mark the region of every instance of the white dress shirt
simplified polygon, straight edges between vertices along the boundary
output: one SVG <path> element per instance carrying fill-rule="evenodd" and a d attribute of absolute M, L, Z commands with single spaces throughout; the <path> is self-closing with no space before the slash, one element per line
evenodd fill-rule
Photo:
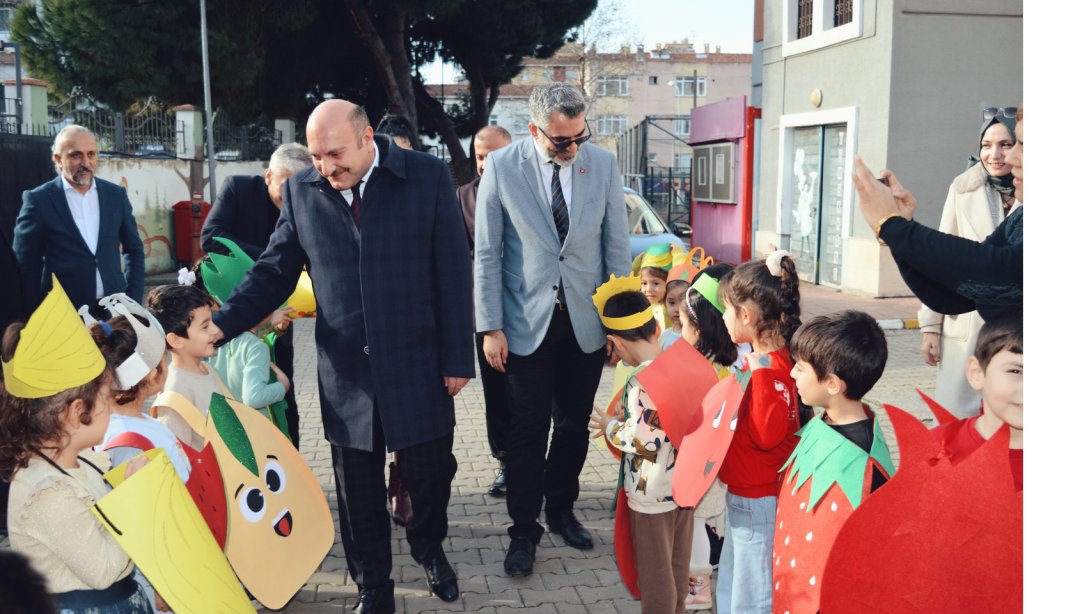
<path fill-rule="evenodd" d="M 379 167 L 379 149 L 376 145 L 372 143 L 374 154 L 373 163 L 361 180 L 359 188 L 360 199 L 366 184 L 375 168 Z M 349 189 L 339 191 L 350 207 L 354 198 L 353 189 L 349 188 Z M 391 143 L 391 147 L 396 145 Z"/>
<path fill-rule="evenodd" d="M 63 176 L 61 177 L 68 206 L 76 226 L 85 243 L 92 254 L 96 254 L 100 225 L 100 208 L 96 180 L 92 179 L 91 187 L 85 194 L 81 194 Z M 96 299 L 104 296 L 104 288 L 101 274 L 96 267 Z"/>
<path fill-rule="evenodd" d="M 545 202 L 551 207 L 552 197 L 552 187 L 553 163 L 542 149 L 535 139 L 533 143 L 539 160 L 538 169 L 541 179 L 545 197 Z M 560 166 L 559 176 L 561 188 L 570 218 L 572 201 L 571 197 L 573 165 Z"/>

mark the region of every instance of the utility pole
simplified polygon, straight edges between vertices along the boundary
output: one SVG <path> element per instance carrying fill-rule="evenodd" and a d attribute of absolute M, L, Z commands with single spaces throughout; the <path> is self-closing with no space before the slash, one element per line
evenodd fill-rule
<path fill-rule="evenodd" d="M 209 202 L 214 202 L 216 197 L 215 162 L 215 152 L 213 132 L 214 113 L 211 104 L 210 73 L 208 51 L 208 40 L 206 18 L 206 0 L 200 0 L 201 38 L 203 66 L 204 101 L 206 120 L 206 139 L 208 155 L 209 183 L 208 198 Z"/>

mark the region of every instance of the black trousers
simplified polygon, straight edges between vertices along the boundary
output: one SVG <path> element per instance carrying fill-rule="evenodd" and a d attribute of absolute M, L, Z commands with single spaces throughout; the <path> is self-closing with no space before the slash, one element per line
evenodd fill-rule
<path fill-rule="evenodd" d="M 484 333 L 476 333 L 476 349 L 481 381 L 484 397 L 486 422 L 488 441 L 493 457 L 503 463 L 506 459 L 506 455 L 509 448 L 509 436 L 511 425 L 511 418 L 505 374 L 498 372 L 488 363 L 483 350 Z"/>
<path fill-rule="evenodd" d="M 288 327 L 286 331 L 277 338 L 274 345 L 275 363 L 293 383 L 285 398 L 288 406 L 286 411 L 289 433 L 293 444 L 298 450 L 300 443 L 300 419 L 295 394 L 295 389 L 293 373 L 293 327 Z"/>
<path fill-rule="evenodd" d="M 544 340 L 538 349 L 528 356 L 509 354 L 506 366 L 511 413 L 511 431 L 506 463 L 508 512 L 513 523 L 508 532 L 512 537 L 525 536 L 537 543 L 544 532 L 538 518 L 543 503 L 547 514 L 556 514 L 571 510 L 579 494 L 579 476 L 587 456 L 589 418 L 604 363 L 605 347 L 590 353 L 584 353 L 579 346 L 567 312 L 556 307 Z M 552 426 L 551 443 L 547 442 L 550 422 Z"/>
<path fill-rule="evenodd" d="M 341 536 L 350 574 L 360 589 L 385 589 L 392 586 L 391 520 L 388 512 L 385 473 L 386 447 L 380 422 L 375 411 L 374 444 L 372 452 L 331 445 Z M 453 432 L 443 437 L 399 450 L 398 463 L 402 482 L 408 491 L 412 502 L 413 518 L 406 528 L 411 555 L 419 562 L 427 559 L 441 549 L 448 530 L 447 512 L 452 480 L 458 467 L 453 452 Z"/>

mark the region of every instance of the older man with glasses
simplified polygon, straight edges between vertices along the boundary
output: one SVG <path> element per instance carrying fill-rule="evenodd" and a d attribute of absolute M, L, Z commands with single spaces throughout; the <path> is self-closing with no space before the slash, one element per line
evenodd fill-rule
<path fill-rule="evenodd" d="M 530 96 L 530 138 L 491 154 L 479 186 L 476 214 L 475 302 L 477 331 L 485 334 L 484 354 L 491 367 L 507 374 L 511 419 L 509 447 L 506 463 L 510 545 L 503 565 L 508 576 L 532 574 L 536 548 L 544 530 L 537 520 L 543 503 L 549 528 L 573 548 L 591 549 L 594 541 L 572 511 L 579 494 L 579 476 L 587 454 L 587 425 L 605 358 L 605 337 L 591 299 L 594 290 L 612 274 L 623 275 L 630 271 L 629 237 L 620 175 L 615 156 L 591 144 L 584 97 L 578 89 L 564 82 L 537 87 Z"/>

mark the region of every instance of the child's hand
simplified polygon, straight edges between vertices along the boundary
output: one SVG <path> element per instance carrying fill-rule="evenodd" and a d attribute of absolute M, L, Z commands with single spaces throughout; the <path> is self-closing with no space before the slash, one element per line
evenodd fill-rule
<path fill-rule="evenodd" d="M 291 382 L 289 378 L 284 374 L 282 370 L 273 363 L 270 363 L 270 367 L 277 379 L 277 381 L 283 385 L 285 389 L 285 393 L 290 390 L 291 386 Z"/>
<path fill-rule="evenodd" d="M 589 421 L 588 427 L 591 434 L 591 438 L 598 438 L 603 436 L 605 428 L 613 417 L 603 409 L 595 405 Z"/>
<path fill-rule="evenodd" d="M 129 461 L 126 466 L 125 475 L 125 479 L 129 478 L 137 471 L 148 464 L 149 460 L 146 456 L 138 456 Z"/>
<path fill-rule="evenodd" d="M 745 355 L 745 359 L 749 366 L 750 371 L 754 372 L 760 369 L 770 368 L 772 364 L 771 355 L 754 352 Z"/>
<path fill-rule="evenodd" d="M 284 307 L 273 312 L 269 317 L 268 322 L 272 329 L 279 333 L 285 332 L 292 322 L 290 315 L 295 311 L 294 308 L 288 307 Z"/>

